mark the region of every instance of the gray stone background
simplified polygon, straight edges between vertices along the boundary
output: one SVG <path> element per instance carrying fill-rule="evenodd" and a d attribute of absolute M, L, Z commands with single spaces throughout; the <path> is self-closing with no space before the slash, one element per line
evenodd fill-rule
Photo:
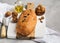
<path fill-rule="evenodd" d="M 45 12 L 46 18 L 46 26 L 59 32 L 60 32 L 60 0 L 22 0 L 24 4 L 27 4 L 27 2 L 31 2 L 35 3 L 35 7 L 36 6 L 39 4 L 41 4 L 45 6 L 46 8 L 46 14 Z M 13 3 L 17 0 L 0 0 L 0 2 L 11 4 L 15 4 Z"/>

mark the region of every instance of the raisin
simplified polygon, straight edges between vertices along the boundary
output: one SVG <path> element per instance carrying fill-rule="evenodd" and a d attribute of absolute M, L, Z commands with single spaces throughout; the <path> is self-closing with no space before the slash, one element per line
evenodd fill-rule
<path fill-rule="evenodd" d="M 27 15 L 29 15 L 28 13 Z"/>
<path fill-rule="evenodd" d="M 24 20 L 26 19 L 22 20 L 22 22 L 26 21 Z"/>
<path fill-rule="evenodd" d="M 27 16 L 24 16 L 25 19 Z"/>

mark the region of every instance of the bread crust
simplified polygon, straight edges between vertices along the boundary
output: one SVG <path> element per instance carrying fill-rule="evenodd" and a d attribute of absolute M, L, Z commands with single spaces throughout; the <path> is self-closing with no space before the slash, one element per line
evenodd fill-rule
<path fill-rule="evenodd" d="M 35 12 L 32 10 L 25 10 L 25 12 L 24 10 L 18 20 L 16 28 L 16 33 L 18 33 L 24 37 L 25 37 L 31 33 L 35 30 L 35 27 L 37 22 L 37 18 Z"/>

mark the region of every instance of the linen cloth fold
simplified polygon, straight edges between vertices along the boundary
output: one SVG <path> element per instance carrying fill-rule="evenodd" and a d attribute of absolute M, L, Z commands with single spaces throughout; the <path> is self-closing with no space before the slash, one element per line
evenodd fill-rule
<path fill-rule="evenodd" d="M 6 12 L 10 10 L 8 9 L 12 9 L 12 5 L 10 5 L 6 3 L 0 3 L 0 21 L 2 24 L 2 20 Z"/>

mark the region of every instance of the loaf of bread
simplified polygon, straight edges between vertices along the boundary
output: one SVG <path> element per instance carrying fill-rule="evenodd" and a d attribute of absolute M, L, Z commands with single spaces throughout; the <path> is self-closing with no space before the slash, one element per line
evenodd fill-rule
<path fill-rule="evenodd" d="M 34 3 L 27 3 L 27 9 L 34 9 Z"/>
<path fill-rule="evenodd" d="M 32 10 L 26 10 L 24 11 L 23 11 L 18 20 L 16 28 L 16 34 L 19 34 L 20 36 L 25 37 L 32 33 L 35 29 L 35 27 L 37 22 L 37 18 L 35 12 Z"/>

